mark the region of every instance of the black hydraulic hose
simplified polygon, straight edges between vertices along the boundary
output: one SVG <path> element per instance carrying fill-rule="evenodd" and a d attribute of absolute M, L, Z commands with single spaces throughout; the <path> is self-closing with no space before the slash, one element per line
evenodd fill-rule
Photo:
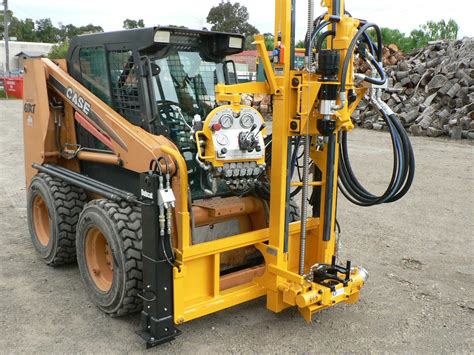
<path fill-rule="evenodd" d="M 312 50 L 312 46 L 316 37 L 321 30 L 331 24 L 331 22 L 329 21 L 325 21 L 321 23 L 314 29 L 314 30 L 311 36 L 309 44 L 306 47 L 306 55 L 308 56 L 311 54 Z"/>
<path fill-rule="evenodd" d="M 384 203 L 395 202 L 404 196 L 409 190 L 413 182 L 415 170 L 415 160 L 412 147 L 406 132 L 404 128 L 395 114 L 387 115 L 384 112 L 383 117 L 389 129 L 392 139 L 392 144 L 394 152 L 394 162 L 393 166 L 392 177 L 388 187 L 384 194 L 380 196 L 376 196 L 363 187 L 356 177 L 352 169 L 348 155 L 347 140 L 347 132 L 342 132 L 340 145 L 339 187 L 344 196 L 353 203 L 360 206 L 371 206 Z"/>
<path fill-rule="evenodd" d="M 377 42 L 378 42 L 376 50 L 376 58 L 378 62 L 381 62 L 383 57 L 382 50 L 382 37 L 380 29 L 378 26 L 372 23 L 367 23 L 362 26 L 354 37 L 350 44 L 345 57 L 342 71 L 341 86 L 341 93 L 346 91 L 347 72 L 348 72 L 350 62 L 356 46 L 357 46 L 359 40 L 368 29 L 373 28 L 375 29 L 377 36 Z"/>
<path fill-rule="evenodd" d="M 91 186 L 108 192 L 119 197 L 124 200 L 133 203 L 137 201 L 137 197 L 133 194 L 129 192 L 116 188 L 113 186 L 106 184 L 102 182 L 88 177 L 77 173 L 68 169 L 48 164 L 42 165 L 51 172 L 55 172 L 56 174 L 60 174 L 61 176 L 70 178 L 76 181 L 81 181 Z"/>
<path fill-rule="evenodd" d="M 110 200 L 115 202 L 119 202 L 123 200 L 121 197 L 108 190 L 105 190 L 96 186 L 94 186 L 86 182 L 72 178 L 66 175 L 61 174 L 56 171 L 35 163 L 31 166 L 39 171 L 47 174 L 61 179 L 68 183 L 72 184 L 72 185 L 80 187 L 86 190 L 103 196 Z"/>
<path fill-rule="evenodd" d="M 295 145 L 292 156 L 291 163 L 291 168 L 290 177 L 292 178 L 294 174 L 295 166 L 298 170 L 298 167 L 296 167 L 298 163 L 298 150 L 301 144 L 301 137 L 296 137 L 294 145 Z M 302 190 L 302 186 L 298 186 L 295 190 L 290 193 L 290 197 L 293 198 Z"/>
<path fill-rule="evenodd" d="M 332 36 L 334 37 L 336 33 L 335 30 L 331 30 L 325 32 L 318 38 L 316 46 L 316 49 L 318 53 L 321 51 L 321 48 L 325 39 L 330 36 Z"/>
<path fill-rule="evenodd" d="M 374 60 L 371 60 L 372 65 L 375 67 L 380 77 L 380 79 L 378 78 L 374 78 L 367 76 L 364 77 L 364 81 L 371 83 L 375 85 L 383 85 L 386 81 L 387 80 L 385 72 L 378 62 Z"/>
<path fill-rule="evenodd" d="M 373 43 L 370 37 L 367 33 L 368 32 L 364 32 L 363 34 L 363 38 L 365 42 L 366 42 L 369 47 L 371 53 L 374 57 L 376 55 L 375 52 L 375 48 Z"/>

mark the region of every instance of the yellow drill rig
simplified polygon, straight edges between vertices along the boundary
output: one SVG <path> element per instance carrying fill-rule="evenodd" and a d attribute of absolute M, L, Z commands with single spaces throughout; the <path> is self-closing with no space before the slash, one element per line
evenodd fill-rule
<path fill-rule="evenodd" d="M 28 222 L 34 246 L 47 265 L 56 266 L 77 261 L 84 284 L 93 302 L 104 312 L 117 316 L 142 311 L 142 336 L 149 347 L 173 340 L 180 332 L 177 325 L 259 297 L 266 297 L 267 308 L 276 313 L 295 306 L 309 323 L 314 313 L 342 302 L 355 303 L 369 274 L 361 267 L 337 260 L 335 247 L 336 201 L 338 188 L 352 202 L 364 206 L 396 201 L 408 192 L 414 173 L 414 157 L 407 135 L 394 113 L 379 99 L 387 81 L 382 66 L 382 43 L 380 29 L 374 24 L 352 17 L 345 9 L 344 0 L 322 0 L 327 12 L 315 19 L 313 1 L 309 1 L 305 66 L 295 69 L 295 0 L 276 0 L 275 49 L 270 59 L 261 34 L 254 38 L 266 76 L 265 82 L 237 83 L 235 65 L 228 57 L 243 50 L 245 39 L 242 35 L 166 27 L 158 27 L 82 36 L 72 39 L 66 60 L 31 59 L 25 63 L 24 129 Z M 374 196 L 359 183 L 351 167 L 347 149 L 347 133 L 354 128 L 351 115 L 365 96 L 380 112 L 393 138 L 394 158 L 393 177 L 384 195 Z M 241 94 L 271 94 L 273 106 L 272 134 L 256 108 L 241 105 Z M 373 68 L 370 76 L 355 73 L 354 56 L 362 58 Z"/>

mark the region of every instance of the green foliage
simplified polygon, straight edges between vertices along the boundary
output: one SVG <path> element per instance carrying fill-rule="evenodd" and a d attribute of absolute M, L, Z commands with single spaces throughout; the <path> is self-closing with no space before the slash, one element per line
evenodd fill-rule
<path fill-rule="evenodd" d="M 300 40 L 296 43 L 295 47 L 298 48 L 305 48 L 305 42 L 304 40 Z"/>
<path fill-rule="evenodd" d="M 4 89 L 0 89 L 0 99 L 5 99 L 7 98 L 6 91 L 5 93 Z"/>
<path fill-rule="evenodd" d="M 50 53 L 48 54 L 48 58 L 51 59 L 62 59 L 66 58 L 67 53 L 69 46 L 69 41 L 65 40 L 57 44 L 52 47 Z"/>
<path fill-rule="evenodd" d="M 61 25 L 58 32 L 58 36 L 61 42 L 62 41 L 67 41 L 72 38 L 79 35 L 94 33 L 100 32 L 104 32 L 103 28 L 100 26 L 96 26 L 91 24 L 84 26 L 77 27 L 71 24 L 67 24 L 69 25 Z"/>
<path fill-rule="evenodd" d="M 443 40 L 454 40 L 458 37 L 459 27 L 455 21 L 451 19 L 447 23 L 443 20 L 438 22 L 430 21 L 416 29 L 412 30 L 408 36 L 396 29 L 385 28 L 381 28 L 382 36 L 382 40 L 385 45 L 396 44 L 399 49 L 407 53 L 416 48 L 421 48 L 426 46 L 430 41 Z M 370 37 L 375 41 L 375 33 L 370 31 Z"/>
<path fill-rule="evenodd" d="M 145 27 L 144 20 L 142 19 L 137 20 L 139 21 L 128 19 L 127 19 L 123 21 L 123 28 L 126 29 L 130 29 L 143 28 Z"/>
<path fill-rule="evenodd" d="M 217 31 L 235 33 L 243 34 L 247 37 L 246 44 L 246 49 L 250 48 L 253 41 L 253 36 L 259 32 L 257 28 L 252 25 L 248 22 L 249 18 L 249 14 L 247 8 L 239 3 L 232 3 L 229 1 L 225 1 L 221 0 L 221 3 L 217 6 L 212 7 L 207 17 L 207 22 L 212 24 L 211 31 Z"/>
<path fill-rule="evenodd" d="M 51 19 L 46 18 L 44 19 L 40 19 L 35 22 L 35 28 L 36 38 L 39 42 L 52 43 L 56 42 L 59 38 L 58 34 L 58 30 L 52 23 Z"/>
<path fill-rule="evenodd" d="M 274 35 L 270 33 L 266 33 L 264 34 L 266 49 L 269 51 L 273 51 L 275 47 L 274 36 Z"/>
<path fill-rule="evenodd" d="M 436 40 L 440 39 L 447 40 L 453 40 L 457 39 L 459 28 L 458 24 L 451 18 L 447 23 L 443 20 L 436 22 L 430 21 L 423 25 L 421 27 L 427 37 L 431 40 Z"/>
<path fill-rule="evenodd" d="M 9 37 L 16 37 L 18 41 L 35 42 L 40 42 L 53 43 L 66 41 L 75 36 L 90 33 L 103 32 L 103 27 L 90 24 L 83 26 L 77 27 L 71 24 L 65 25 L 60 24 L 57 28 L 49 18 L 41 19 L 34 21 L 32 18 L 20 19 L 14 16 L 13 12 L 9 11 L 8 19 L 9 25 Z M 0 33 L 3 33 L 4 29 L 4 23 L 3 12 L 0 12 Z"/>

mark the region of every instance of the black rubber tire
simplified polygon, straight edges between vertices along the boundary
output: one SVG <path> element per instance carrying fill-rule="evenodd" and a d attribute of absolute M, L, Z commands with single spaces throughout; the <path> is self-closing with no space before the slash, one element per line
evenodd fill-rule
<path fill-rule="evenodd" d="M 141 253 L 142 245 L 141 213 L 140 208 L 126 203 L 119 204 L 104 199 L 91 201 L 85 206 L 78 223 L 76 241 L 77 259 L 81 275 L 84 283 L 92 300 L 99 309 L 112 316 L 121 316 L 142 310 L 142 302 L 138 295 L 142 287 L 142 257 Z M 86 235 L 92 227 L 98 228 L 108 242 L 113 258 L 113 271 L 112 284 L 109 290 L 104 292 L 99 289 L 93 280 L 88 270 L 85 249 Z"/>
<path fill-rule="evenodd" d="M 27 197 L 27 216 L 28 226 L 33 244 L 43 261 L 50 266 L 58 266 L 76 262 L 76 250 L 75 245 L 76 231 L 76 227 L 79 217 L 87 198 L 86 194 L 83 189 L 69 184 L 59 179 L 43 173 L 39 173 L 32 180 L 29 187 Z M 37 195 L 41 197 L 47 207 L 50 227 L 49 241 L 47 245 L 43 245 L 39 240 L 34 226 L 33 203 Z"/>

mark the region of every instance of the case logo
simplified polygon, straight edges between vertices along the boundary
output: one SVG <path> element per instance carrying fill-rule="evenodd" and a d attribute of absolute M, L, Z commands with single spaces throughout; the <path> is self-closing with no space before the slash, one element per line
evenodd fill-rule
<path fill-rule="evenodd" d="M 91 104 L 87 101 L 70 87 L 69 86 L 66 90 L 66 97 L 70 100 L 81 110 L 88 116 L 91 110 Z"/>

